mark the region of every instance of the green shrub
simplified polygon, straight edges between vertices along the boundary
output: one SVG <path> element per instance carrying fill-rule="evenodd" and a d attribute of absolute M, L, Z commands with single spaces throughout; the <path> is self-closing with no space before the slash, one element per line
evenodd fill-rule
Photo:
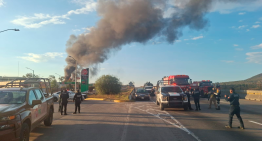
<path fill-rule="evenodd" d="M 101 94 L 108 94 L 106 95 L 112 94 L 116 94 L 120 93 L 121 89 L 121 85 L 122 85 L 118 78 L 115 77 L 110 75 L 104 75 L 102 76 L 96 80 L 95 84 L 95 88 L 98 93 Z"/>

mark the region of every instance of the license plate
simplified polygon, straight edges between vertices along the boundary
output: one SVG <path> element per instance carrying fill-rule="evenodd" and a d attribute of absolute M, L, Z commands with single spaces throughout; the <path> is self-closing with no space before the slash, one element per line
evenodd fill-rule
<path fill-rule="evenodd" d="M 144 99 L 144 97 L 141 97 L 141 99 Z"/>

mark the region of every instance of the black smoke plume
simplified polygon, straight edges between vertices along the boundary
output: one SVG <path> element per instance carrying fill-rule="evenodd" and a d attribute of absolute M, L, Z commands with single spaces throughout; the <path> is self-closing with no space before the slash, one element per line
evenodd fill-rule
<path fill-rule="evenodd" d="M 101 18 L 95 27 L 91 28 L 90 32 L 86 34 L 82 34 L 78 36 L 71 35 L 67 43 L 67 50 L 68 56 L 71 56 L 76 59 L 78 64 L 83 67 L 91 67 L 91 74 L 96 74 L 98 69 L 97 68 L 98 64 L 102 63 L 108 59 L 110 52 L 118 50 L 124 45 L 133 42 L 145 43 L 150 39 L 156 37 L 163 37 L 170 43 L 172 43 L 182 35 L 181 29 L 187 26 L 192 29 L 197 30 L 203 29 L 207 24 L 208 22 L 204 15 L 209 12 L 212 7 L 212 2 L 250 2 L 250 0 L 172 0 L 102 0 L 98 0 L 97 5 L 97 13 Z M 67 64 L 65 71 L 65 77 L 67 80 L 75 69 L 75 61 L 68 57 L 66 60 Z M 176 11 L 167 18 L 163 17 L 165 10 L 169 7 L 173 7 Z M 170 5 L 170 2 L 176 3 L 181 2 L 181 6 Z"/>

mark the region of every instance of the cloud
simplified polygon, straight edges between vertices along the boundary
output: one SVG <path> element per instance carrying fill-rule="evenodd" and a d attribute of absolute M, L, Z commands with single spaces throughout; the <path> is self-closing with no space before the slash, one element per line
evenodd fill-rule
<path fill-rule="evenodd" d="M 222 14 L 227 14 L 232 12 L 241 11 L 254 11 L 261 8 L 262 6 L 262 0 L 258 0 L 250 2 L 246 1 L 247 2 L 242 2 L 236 3 L 235 1 L 237 0 L 230 0 L 233 2 L 225 2 L 217 0 L 218 1 L 214 1 L 211 11 L 212 12 L 218 12 Z M 239 12 L 242 13 L 246 13 L 244 12 Z"/>
<path fill-rule="evenodd" d="M 45 25 L 52 24 L 63 24 L 67 23 L 63 20 L 67 19 L 71 19 L 69 17 L 74 14 L 88 14 L 88 13 L 96 10 L 96 2 L 91 1 L 87 1 L 86 3 L 85 1 L 84 7 L 80 8 L 81 9 L 71 10 L 66 13 L 67 14 L 56 16 L 52 16 L 48 14 L 38 13 L 39 14 L 34 14 L 34 16 L 18 16 L 18 18 L 11 21 L 11 23 L 18 25 L 24 26 L 26 28 L 39 28 Z"/>
<path fill-rule="evenodd" d="M 258 24 L 261 22 L 258 21 L 254 23 Z"/>
<path fill-rule="evenodd" d="M 248 26 L 246 25 L 241 25 L 243 26 L 239 26 L 238 29 L 242 29 Z"/>
<path fill-rule="evenodd" d="M 247 29 L 245 30 L 248 32 L 251 30 Z"/>
<path fill-rule="evenodd" d="M 262 42 L 261 44 L 254 46 L 251 47 L 251 49 L 262 49 Z"/>
<path fill-rule="evenodd" d="M 245 58 L 247 59 L 249 63 L 253 63 L 262 64 L 262 52 L 249 52 L 245 54 L 249 57 Z"/>
<path fill-rule="evenodd" d="M 252 28 L 256 28 L 260 27 L 260 25 L 253 25 Z"/>
<path fill-rule="evenodd" d="M 240 46 L 236 44 L 232 45 L 235 46 L 235 47 Z"/>
<path fill-rule="evenodd" d="M 26 53 L 25 56 L 20 56 L 16 58 L 20 58 L 28 61 L 34 62 L 36 63 L 50 61 L 48 60 L 54 59 L 58 57 L 63 57 L 64 53 L 54 52 L 48 52 L 44 54 L 42 54 Z"/>
<path fill-rule="evenodd" d="M 184 41 L 188 41 L 190 39 L 184 39 Z"/>
<path fill-rule="evenodd" d="M 243 20 L 239 20 L 239 22 L 243 22 Z"/>
<path fill-rule="evenodd" d="M 234 63 L 234 61 L 232 60 L 222 60 L 222 62 L 229 63 Z"/>
<path fill-rule="evenodd" d="M 0 0 L 0 6 L 1 8 L 4 4 L 4 1 L 2 0 Z"/>
<path fill-rule="evenodd" d="M 240 12 L 242 13 L 239 13 L 239 15 L 243 15 L 247 13 L 244 12 Z"/>
<path fill-rule="evenodd" d="M 205 36 L 200 36 L 192 38 L 192 40 L 197 40 L 203 38 Z"/>
<path fill-rule="evenodd" d="M 235 50 L 239 51 L 243 51 L 243 48 L 235 48 Z"/>

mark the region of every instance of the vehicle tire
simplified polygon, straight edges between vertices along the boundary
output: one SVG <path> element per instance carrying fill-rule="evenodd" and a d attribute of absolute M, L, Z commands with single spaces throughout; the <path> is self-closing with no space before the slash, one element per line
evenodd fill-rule
<path fill-rule="evenodd" d="M 27 123 L 23 123 L 22 126 L 20 136 L 20 141 L 29 141 L 29 137 L 30 131 L 29 125 Z"/>
<path fill-rule="evenodd" d="M 56 97 L 54 97 L 54 102 L 57 102 L 58 100 L 58 98 Z"/>
<path fill-rule="evenodd" d="M 161 102 L 160 104 L 160 110 L 164 110 L 165 107 L 164 106 Z"/>
<path fill-rule="evenodd" d="M 53 112 L 52 108 L 50 108 L 48 117 L 46 117 L 48 118 L 44 120 L 44 125 L 47 126 L 51 126 L 53 121 Z"/>
<path fill-rule="evenodd" d="M 188 106 L 185 106 L 184 109 L 184 111 L 187 111 L 188 110 Z"/>

